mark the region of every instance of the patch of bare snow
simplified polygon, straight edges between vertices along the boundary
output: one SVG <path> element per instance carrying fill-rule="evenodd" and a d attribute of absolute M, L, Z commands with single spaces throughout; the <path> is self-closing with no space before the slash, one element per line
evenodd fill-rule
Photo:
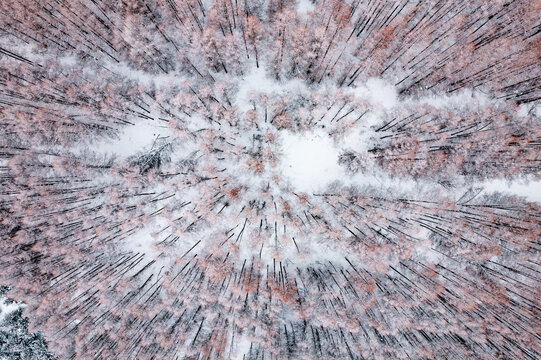
<path fill-rule="evenodd" d="M 493 180 L 489 180 L 481 184 L 480 184 L 484 189 L 485 192 L 500 192 L 525 197 L 528 201 L 533 202 L 541 203 L 541 180 L 534 181 L 530 181 L 522 179 L 511 181 L 504 180 L 500 179 L 495 179 Z"/>
<path fill-rule="evenodd" d="M 230 353 L 230 359 L 233 360 L 244 360 L 245 358 L 245 354 L 248 354 L 252 345 L 252 342 L 246 337 L 242 337 L 242 338 L 238 340 L 233 353 Z"/>
<path fill-rule="evenodd" d="M 307 91 L 307 85 L 303 81 L 299 79 L 285 80 L 279 81 L 267 75 L 265 66 L 261 66 L 258 68 L 254 66 L 244 76 L 239 82 L 235 103 L 237 110 L 241 113 L 250 109 L 251 105 L 248 100 L 252 92 L 263 92 L 267 94 L 286 94 L 284 93 L 301 94 Z"/>
<path fill-rule="evenodd" d="M 133 125 L 126 125 L 119 134 L 117 140 L 105 139 L 97 143 L 93 144 L 92 149 L 98 153 L 105 154 L 105 153 L 114 154 L 120 158 L 124 158 L 135 154 L 143 150 L 147 150 L 151 148 L 153 143 L 158 137 L 163 138 L 169 136 L 169 130 L 164 122 L 159 121 L 145 120 L 141 119 Z"/>
<path fill-rule="evenodd" d="M 375 110 L 387 110 L 396 107 L 399 103 L 397 88 L 393 85 L 388 83 L 381 79 L 377 78 L 369 78 L 364 85 L 354 88 L 353 92 L 357 97 L 368 100 L 373 106 Z"/>
<path fill-rule="evenodd" d="M 282 171 L 290 180 L 293 186 L 297 189 L 308 192 L 314 192 L 325 187 L 333 181 L 344 176 L 343 171 L 338 162 L 339 151 L 334 145 L 327 133 L 321 130 L 311 132 L 295 134 L 287 131 L 282 132 L 281 136 L 283 153 L 282 164 Z"/>
<path fill-rule="evenodd" d="M 315 7 L 314 1 L 310 0 L 298 0 L 296 9 L 298 14 L 302 16 L 304 16 L 308 13 L 313 11 Z"/>
<path fill-rule="evenodd" d="M 427 95 L 417 98 L 407 98 L 403 100 L 403 103 L 407 105 L 429 105 L 439 109 L 449 108 L 450 109 L 460 109 L 467 108 L 471 110 L 473 106 L 479 109 L 488 105 L 495 104 L 499 101 L 491 98 L 481 91 L 469 89 L 463 89 L 452 94 L 438 94 L 428 93 Z"/>

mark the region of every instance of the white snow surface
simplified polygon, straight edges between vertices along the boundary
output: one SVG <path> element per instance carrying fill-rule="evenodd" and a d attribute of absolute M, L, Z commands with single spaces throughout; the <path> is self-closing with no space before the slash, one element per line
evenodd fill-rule
<path fill-rule="evenodd" d="M 383 109 L 385 110 L 393 108 L 399 104 L 398 95 L 396 87 L 378 78 L 370 78 L 363 86 L 359 86 L 354 88 L 353 92 L 357 97 L 368 100 L 372 104 L 375 109 L 379 110 Z"/>
<path fill-rule="evenodd" d="M 282 94 L 287 93 L 298 94 L 307 92 L 307 87 L 306 83 L 299 79 L 278 81 L 267 75 L 265 66 L 261 66 L 258 68 L 254 66 L 250 71 L 246 73 L 239 83 L 235 102 L 236 108 L 240 114 L 250 109 L 251 105 L 248 100 L 252 92 L 264 92 L 267 94 Z"/>
<path fill-rule="evenodd" d="M 249 354 L 248 353 L 252 344 L 250 340 L 245 337 L 244 337 L 237 341 L 236 350 L 233 354 L 232 353 L 230 359 L 233 360 L 244 360 L 245 358 L 245 354 Z"/>
<path fill-rule="evenodd" d="M 315 4 L 311 1 L 313 0 L 298 0 L 296 9 L 298 14 L 302 16 L 304 16 L 308 13 L 313 11 L 315 7 Z"/>
<path fill-rule="evenodd" d="M 512 181 L 508 181 L 500 179 L 496 179 L 487 181 L 481 184 L 485 192 L 502 192 L 524 197 L 529 201 L 534 202 L 541 203 L 541 180 L 534 181 L 536 180 L 521 179 Z"/>
<path fill-rule="evenodd" d="M 155 140 L 159 137 L 161 138 L 169 136 L 169 131 L 164 122 L 155 120 L 145 120 L 141 119 L 133 125 L 126 125 L 120 132 L 117 140 L 112 141 L 108 139 L 94 144 L 94 151 L 103 154 L 113 154 L 120 158 L 131 156 L 141 151 L 150 149 Z"/>
<path fill-rule="evenodd" d="M 331 182 L 344 177 L 344 172 L 342 168 L 338 163 L 339 149 L 335 147 L 330 137 L 322 130 L 317 130 L 309 133 L 298 133 L 296 134 L 286 131 L 281 134 L 282 140 L 282 167 L 281 173 L 285 174 L 290 180 L 292 184 L 296 189 L 311 193 L 322 189 Z"/>

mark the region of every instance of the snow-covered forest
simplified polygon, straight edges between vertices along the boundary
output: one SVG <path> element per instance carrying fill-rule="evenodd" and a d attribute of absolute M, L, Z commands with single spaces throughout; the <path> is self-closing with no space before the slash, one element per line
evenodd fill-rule
<path fill-rule="evenodd" d="M 541 2 L 522 0 L 48 0 L 0 0 L 0 286 L 0 359 L 245 359 L 541 359 L 541 119 Z"/>

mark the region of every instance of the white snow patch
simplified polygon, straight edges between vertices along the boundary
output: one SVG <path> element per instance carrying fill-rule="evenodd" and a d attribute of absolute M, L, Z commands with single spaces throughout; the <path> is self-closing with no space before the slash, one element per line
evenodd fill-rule
<path fill-rule="evenodd" d="M 249 353 L 250 349 L 252 343 L 246 338 L 244 337 L 240 339 L 241 340 L 237 343 L 236 350 L 232 355 L 231 353 L 230 359 L 233 360 L 242 360 L 246 357 L 244 356 Z"/>
<path fill-rule="evenodd" d="M 439 109 L 447 108 L 452 109 L 462 109 L 467 108 L 471 111 L 475 106 L 477 110 L 483 107 L 496 103 L 498 101 L 491 98 L 481 91 L 469 89 L 463 89 L 463 90 L 450 94 L 436 95 L 432 93 L 422 97 L 416 98 L 408 98 L 403 101 L 403 103 L 409 105 L 414 104 L 425 105 L 429 105 Z"/>
<path fill-rule="evenodd" d="M 283 155 L 282 162 L 282 172 L 291 182 L 294 187 L 299 190 L 309 192 L 313 192 L 324 187 L 334 181 L 343 177 L 343 171 L 338 163 L 339 151 L 334 145 L 331 139 L 324 131 L 319 130 L 311 132 L 298 134 L 294 134 L 286 131 L 281 134 Z"/>
<path fill-rule="evenodd" d="M 369 78 L 363 86 L 356 87 L 353 91 L 355 95 L 363 99 L 370 101 L 375 108 L 390 109 L 396 107 L 399 103 L 397 90 L 395 86 L 384 81 L 384 80 L 377 78 Z"/>
<path fill-rule="evenodd" d="M 139 83 L 147 85 L 153 85 L 158 88 L 164 84 L 179 84 L 187 78 L 184 75 L 177 71 L 172 71 L 165 73 L 156 74 L 136 69 L 125 62 L 117 63 L 110 61 L 106 63 L 104 68 L 110 71 L 114 74 L 120 75 Z"/>
<path fill-rule="evenodd" d="M 239 83 L 239 86 L 235 101 L 237 108 L 241 113 L 250 109 L 251 105 L 248 100 L 252 92 L 262 92 L 268 94 L 280 94 L 291 93 L 297 95 L 306 92 L 307 87 L 305 83 L 300 79 L 285 80 L 279 81 L 267 75 L 265 66 L 261 66 L 258 68 L 254 66 L 249 72 L 247 72 Z"/>
<path fill-rule="evenodd" d="M 79 60 L 76 56 L 72 54 L 73 55 L 63 56 L 59 58 L 58 59 L 59 63 L 64 66 L 72 66 L 76 65 Z"/>
<path fill-rule="evenodd" d="M 162 254 L 152 246 L 161 239 L 155 235 L 161 230 L 165 228 L 168 224 L 167 219 L 158 214 L 152 218 L 148 224 L 141 228 L 135 229 L 132 234 L 125 238 L 125 245 L 126 249 L 135 252 L 143 253 L 153 259 L 156 259 Z M 153 199 L 166 197 L 170 194 L 166 192 L 160 187 L 153 188 L 156 194 Z M 164 237 L 168 234 L 166 233 L 163 237 Z"/>
<path fill-rule="evenodd" d="M 135 252 L 144 254 L 151 259 L 157 259 L 160 254 L 157 250 L 153 248 L 153 244 L 157 241 L 153 237 L 151 231 L 148 226 L 145 228 L 137 231 L 125 239 L 126 245 L 127 248 Z"/>
<path fill-rule="evenodd" d="M 441 95 L 428 92 L 423 96 L 412 96 L 399 99 L 397 89 L 394 85 L 379 78 L 369 78 L 363 85 L 359 85 L 352 90 L 355 96 L 370 102 L 372 106 L 371 111 L 375 113 L 380 113 L 401 106 L 429 105 L 438 109 L 462 109 L 466 108 L 470 109 L 475 108 L 478 110 L 484 107 L 496 105 L 501 100 L 493 99 L 485 93 L 481 91 L 473 89 L 465 89 L 449 94 L 445 93 Z M 518 116 L 525 116 L 532 107 L 523 105 Z"/>
<path fill-rule="evenodd" d="M 296 9 L 298 14 L 301 15 L 305 15 L 310 12 L 313 12 L 315 5 L 312 0 L 298 0 Z"/>
<path fill-rule="evenodd" d="M 133 125 L 126 125 L 120 134 L 118 140 L 109 140 L 109 139 L 93 144 L 92 149 L 101 154 L 110 153 L 122 158 L 136 154 L 141 151 L 150 149 L 154 141 L 159 137 L 163 138 L 169 136 L 169 131 L 165 124 L 160 121 L 141 120 Z"/>
<path fill-rule="evenodd" d="M 523 117 L 530 116 L 528 115 L 539 116 L 540 113 L 541 115 L 541 103 L 539 104 L 531 103 L 527 103 L 525 104 L 521 104 L 517 113 L 518 116 Z"/>
<path fill-rule="evenodd" d="M 499 179 L 489 180 L 481 184 L 485 192 L 501 192 L 524 197 L 529 201 L 534 202 L 541 203 L 541 180 L 534 181 L 520 180 L 515 180 L 511 182 Z"/>

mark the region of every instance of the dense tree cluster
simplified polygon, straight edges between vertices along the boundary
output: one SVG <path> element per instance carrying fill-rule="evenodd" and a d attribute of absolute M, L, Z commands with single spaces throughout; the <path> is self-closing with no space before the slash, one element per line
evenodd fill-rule
<path fill-rule="evenodd" d="M 46 346 L 43 337 L 42 333 L 28 333 L 28 318 L 23 318 L 22 315 L 23 310 L 12 300 L 5 298 L 9 288 L 5 286 L 0 286 L 0 358 L 4 359 L 25 360 L 53 360 L 54 356 L 47 352 Z M 17 309 L 10 309 L 11 306 Z"/>
<path fill-rule="evenodd" d="M 477 358 L 538 359 L 541 355 L 539 344 L 541 204 L 501 193 L 479 193 L 475 182 L 498 178 L 540 177 L 541 126 L 538 115 L 541 77 L 539 4 L 526 1 L 403 1 L 317 0 L 307 13 L 292 0 L 122 0 L 14 1 L 0 1 L 0 258 L 0 283 L 11 286 L 10 296 L 25 302 L 31 331 L 42 331 L 51 351 L 60 359 L 465 359 Z M 280 167 L 283 132 L 302 134 L 317 129 L 327 134 L 339 147 L 355 134 L 368 133 L 367 145 L 345 148 L 338 160 L 351 176 L 379 171 L 398 181 L 414 178 L 420 183 L 412 190 L 335 182 L 315 194 L 294 189 Z M 387 109 L 362 92 L 363 84 L 376 77 L 396 90 L 400 105 Z M 449 97 L 471 89 L 486 94 L 458 107 L 422 103 L 423 96 Z M 143 147 L 124 139 L 131 128 L 150 140 Z M 247 81 L 259 73 L 272 88 Z M 14 352 L 0 341 L 0 350 Z"/>
<path fill-rule="evenodd" d="M 422 109 L 400 109 L 400 113 L 390 114 L 384 124 L 379 124 L 373 128 L 378 140 L 375 146 L 366 152 L 356 153 L 351 151 L 343 154 L 344 162 L 356 170 L 377 164 L 393 175 L 430 179 L 448 179 L 457 174 L 479 180 L 498 178 L 512 179 L 520 176 L 531 175 L 538 178 L 541 173 L 541 127 L 537 115 L 517 119 L 512 113 L 487 107 L 479 111 L 467 111 L 455 112 L 429 107 Z"/>

